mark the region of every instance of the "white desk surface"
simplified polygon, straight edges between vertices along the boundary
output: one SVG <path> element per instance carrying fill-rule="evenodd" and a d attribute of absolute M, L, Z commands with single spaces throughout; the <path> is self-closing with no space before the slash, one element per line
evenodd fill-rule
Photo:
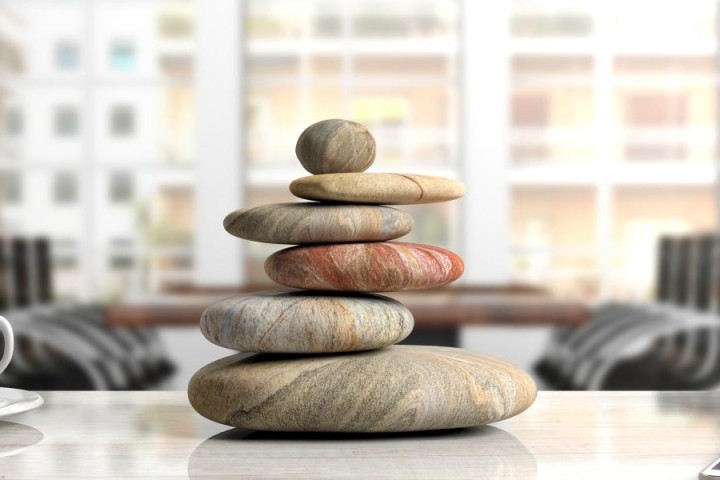
<path fill-rule="evenodd" d="M 113 478 L 133 479 L 140 478 L 302 478 L 555 479 L 696 479 L 699 471 L 720 455 L 720 392 L 681 393 L 623 392 L 541 392 L 536 403 L 520 416 L 483 428 L 421 434 L 358 436 L 306 434 L 275 434 L 234 430 L 203 419 L 190 408 L 184 392 L 45 392 L 46 404 L 36 410 L 0 419 L 0 479 Z"/>

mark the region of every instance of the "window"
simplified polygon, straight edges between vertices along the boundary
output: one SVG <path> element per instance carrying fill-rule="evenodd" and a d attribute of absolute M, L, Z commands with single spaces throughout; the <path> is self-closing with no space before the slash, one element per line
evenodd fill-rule
<path fill-rule="evenodd" d="M 5 122 L 4 129 L 6 135 L 12 137 L 16 137 L 21 135 L 23 130 L 23 122 L 22 113 L 20 109 L 13 107 L 9 107 L 5 112 Z"/>
<path fill-rule="evenodd" d="M 71 172 L 60 172 L 55 175 L 53 187 L 53 199 L 56 204 L 61 205 L 73 204 L 77 202 L 78 193 L 77 176 Z"/>
<path fill-rule="evenodd" d="M 55 111 L 54 128 L 56 137 L 67 137 L 76 135 L 79 128 L 78 110 L 72 106 L 60 106 Z"/>
<path fill-rule="evenodd" d="M 109 263 L 109 267 L 114 270 L 124 270 L 133 268 L 135 261 L 133 256 L 125 254 L 116 254 L 110 256 Z"/>
<path fill-rule="evenodd" d="M 698 232 L 716 228 L 715 167 L 717 156 L 717 93 L 716 52 L 701 47 L 705 43 L 714 45 L 717 2 L 697 2 L 686 6 L 677 2 L 631 2 L 625 5 L 588 2 L 540 2 L 517 0 L 513 8 L 511 62 L 511 201 L 513 269 L 514 280 L 546 285 L 554 294 L 591 300 L 612 298 L 640 300 L 652 297 L 656 244 L 662 234 Z M 579 39 L 570 52 L 564 40 Z M 649 17 L 647 12 L 656 5 L 661 9 Z"/>
<path fill-rule="evenodd" d="M 127 40 L 117 40 L 111 45 L 110 52 L 110 64 L 112 69 L 116 71 L 130 71 L 135 68 L 136 58 L 136 53 L 134 44 Z"/>
<path fill-rule="evenodd" d="M 16 172 L 4 172 L 0 177 L 0 191 L 2 200 L 7 204 L 13 205 L 18 204 L 22 201 L 22 188 L 20 175 Z"/>
<path fill-rule="evenodd" d="M 55 48 L 55 62 L 57 70 L 66 71 L 78 69 L 79 63 L 79 53 L 77 44 L 73 42 L 64 41 L 57 44 Z"/>
<path fill-rule="evenodd" d="M 4 36 L 0 36 L 0 72 L 12 74 L 20 74 L 24 72 L 25 68 L 25 62 L 22 45 Z"/>
<path fill-rule="evenodd" d="M 61 299 L 117 298 L 128 291 L 152 293 L 163 282 L 189 279 L 192 272 L 194 227 L 193 216 L 195 179 L 187 164 L 194 161 L 194 115 L 195 15 L 197 0 L 178 0 L 155 2 L 102 0 L 0 1 L 0 155 L 0 161 L 9 164 L 0 170 L 0 221 L 21 231 L 36 231 L 39 227 L 53 242 L 56 290 Z M 188 260 L 183 264 L 155 260 L 163 245 L 172 245 L 172 255 Z M 88 242 L 97 247 L 88 262 Z M 5 25 L 7 13 L 19 22 Z M 116 237 L 128 238 L 117 246 Z M 142 163 L 144 168 L 125 167 Z"/>
<path fill-rule="evenodd" d="M 123 137 L 133 135 L 135 128 L 135 115 L 132 107 L 125 105 L 116 106 L 111 109 L 110 120 L 110 131 L 113 136 L 118 137 Z"/>
<path fill-rule="evenodd" d="M 194 70 L 193 59 L 190 55 L 184 54 L 167 54 L 159 58 L 159 63 L 160 69 L 166 77 L 177 78 L 187 78 L 191 77 Z"/>
<path fill-rule="evenodd" d="M 185 38 L 191 36 L 194 29 L 193 20 L 190 16 L 179 14 L 167 14 L 159 18 L 159 27 L 158 29 L 161 37 L 170 38 Z"/>
<path fill-rule="evenodd" d="M 111 174 L 110 183 L 110 189 L 109 194 L 110 198 L 110 202 L 115 204 L 128 202 L 132 200 L 134 195 L 134 188 L 132 176 L 129 172 L 116 172 Z"/>

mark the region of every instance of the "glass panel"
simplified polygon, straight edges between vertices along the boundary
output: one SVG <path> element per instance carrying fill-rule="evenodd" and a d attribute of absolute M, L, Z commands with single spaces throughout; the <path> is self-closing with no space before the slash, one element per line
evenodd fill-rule
<path fill-rule="evenodd" d="M 265 0 L 247 2 L 246 32 L 249 38 L 258 39 L 290 39 L 300 37 L 307 27 L 307 5 L 293 0 Z"/>
<path fill-rule="evenodd" d="M 126 105 L 113 106 L 110 113 L 110 122 L 109 127 L 111 135 L 113 135 L 117 137 L 130 136 L 134 133 L 135 127 L 135 115 L 132 106 Z"/>
<path fill-rule="evenodd" d="M 20 36 L 15 34 L 12 28 L 0 30 L 0 74 L 8 77 L 21 75 L 25 71 L 26 65 L 26 61 L 23 50 L 24 50 Z M 13 18 L 10 18 L 10 21 L 17 20 Z"/>
<path fill-rule="evenodd" d="M 618 246 L 613 265 L 613 296 L 617 298 L 638 299 L 651 299 L 654 292 L 657 244 L 661 235 L 672 234 L 688 234 L 715 231 L 716 225 L 715 190 L 709 185 L 702 187 L 625 187 L 616 189 L 614 215 L 614 242 Z"/>
<path fill-rule="evenodd" d="M 374 135 L 378 146 L 378 156 L 377 169 L 396 168 L 401 165 L 406 169 L 419 166 L 428 167 L 445 167 L 454 165 L 457 160 L 457 148 L 454 130 L 456 115 L 454 91 L 444 85 L 404 85 L 398 86 L 356 87 L 351 104 L 351 113 L 350 117 L 366 125 Z"/>
<path fill-rule="evenodd" d="M 698 0 L 691 2 L 672 1 L 668 2 L 658 2 L 651 0 L 634 0 L 623 3 L 621 7 L 612 9 L 611 34 L 617 41 L 619 45 L 654 44 L 656 48 L 663 49 L 669 46 L 682 48 L 696 41 L 713 39 L 715 35 L 715 18 L 716 2 L 712 0 Z"/>
<path fill-rule="evenodd" d="M 97 118 L 107 119 L 107 127 L 96 130 L 95 148 L 97 159 L 104 162 L 127 163 L 145 163 L 186 164 L 194 161 L 195 151 L 194 119 L 195 115 L 195 98 L 193 89 L 186 86 L 171 85 L 164 87 L 146 87 L 124 86 L 102 88 L 97 90 L 94 108 Z"/>
<path fill-rule="evenodd" d="M 513 0 L 514 12 L 511 19 L 511 30 L 514 37 L 519 38 L 583 37 L 587 37 L 593 35 L 595 22 L 591 12 L 592 2 L 584 1 L 565 2 L 560 0 Z"/>
<path fill-rule="evenodd" d="M 300 67 L 300 58 L 296 55 L 287 54 L 283 55 L 262 56 L 256 55 L 248 56 L 246 63 L 248 75 L 251 78 L 275 80 L 282 79 L 290 79 L 299 75 Z"/>
<path fill-rule="evenodd" d="M 593 187 L 544 187 L 540 186 L 526 187 L 513 187 L 511 195 L 512 215 L 512 245 L 533 250 L 549 250 L 563 247 L 590 248 L 595 244 L 596 234 L 595 194 Z"/>
<path fill-rule="evenodd" d="M 593 159 L 595 150 L 593 130 L 594 114 L 594 101 L 592 88 L 587 87 L 515 86 L 511 102 L 511 121 L 513 126 L 511 152 L 512 161 L 517 164 L 540 163 L 585 163 Z"/>
<path fill-rule="evenodd" d="M 52 243 L 51 249 L 53 258 L 52 261 L 53 290 L 55 299 L 60 300 L 76 300 L 79 298 L 83 283 L 80 260 L 77 250 L 77 243 L 73 240 L 59 239 Z"/>
<path fill-rule="evenodd" d="M 624 56 L 616 59 L 615 68 L 619 85 L 616 91 L 615 115 L 618 123 L 623 127 L 618 138 L 618 157 L 628 161 L 713 161 L 716 155 L 716 125 L 717 119 L 715 73 L 715 62 L 713 57 L 701 56 L 660 58 L 656 56 Z"/>
<path fill-rule="evenodd" d="M 407 235 L 398 240 L 403 241 L 434 245 L 454 250 L 458 248 L 456 226 L 454 222 L 457 215 L 457 202 L 446 202 L 436 204 L 418 205 L 398 206 L 397 208 L 402 210 L 412 215 L 415 223 L 412 231 Z"/>
<path fill-rule="evenodd" d="M 53 186 L 53 200 L 56 205 L 76 204 L 78 197 L 78 184 L 76 175 L 71 172 L 60 172 L 55 174 Z"/>
<path fill-rule="evenodd" d="M 193 265 L 191 253 L 188 249 L 187 251 L 153 253 L 148 260 L 148 276 L 146 290 L 153 292 L 161 292 L 176 286 L 193 284 Z"/>
<path fill-rule="evenodd" d="M 111 203 L 120 204 L 130 202 L 134 196 L 134 184 L 132 176 L 129 172 L 116 172 L 111 174 L 110 181 L 110 187 L 109 198 Z"/>
<path fill-rule="evenodd" d="M 16 205 L 22 203 L 23 192 L 21 176 L 18 172 L 0 172 L 0 197 L 5 206 L 12 205 Z"/>
<path fill-rule="evenodd" d="M 321 79 L 327 78 L 336 79 L 341 76 L 343 65 L 343 58 L 335 55 L 325 55 L 327 56 L 317 55 L 309 58 L 310 77 Z"/>
<path fill-rule="evenodd" d="M 31 170 L 19 171 L 20 203 L 11 206 L 3 202 L 1 211 L 3 226 L 7 226 L 10 230 L 24 234 L 29 231 L 35 235 L 48 237 L 52 239 L 65 239 L 77 243 L 83 233 L 84 220 L 82 204 L 83 199 L 80 181 L 76 172 L 67 170 L 61 171 L 45 171 L 40 168 Z"/>
<path fill-rule="evenodd" d="M 329 86 L 321 86 L 313 87 L 310 91 L 310 115 L 313 120 L 320 120 L 332 118 L 342 118 L 344 109 L 345 97 L 343 94 L 343 89 L 338 86 L 333 85 Z"/>
<path fill-rule="evenodd" d="M 49 236 L 53 241 L 56 289 L 61 297 L 73 298 L 95 294 L 105 299 L 131 291 L 143 292 L 155 281 L 155 257 L 172 257 L 173 266 L 192 264 L 191 251 L 193 216 L 193 172 L 182 165 L 172 169 L 169 164 L 186 164 L 194 160 L 194 91 L 192 83 L 195 49 L 194 1 L 166 0 L 159 2 L 140 2 L 43 0 L 3 2 L 0 12 L 0 78 L 23 74 L 0 89 L 0 162 L 22 160 L 0 174 L 0 218 L 9 231 L 30 232 Z M 165 163 L 162 169 L 127 168 L 129 164 Z M 86 198 L 83 181 L 92 188 L 92 195 Z M 83 72 L 87 65 L 94 65 L 94 72 Z M 92 246 L 84 242 L 92 234 Z"/>
<path fill-rule="evenodd" d="M 0 16 L 0 78 L 11 75 L 26 75 L 43 78 L 52 77 L 74 78 L 82 72 L 83 66 L 80 61 L 82 54 L 80 39 L 84 32 L 85 16 L 80 2 L 70 2 L 59 0 L 38 1 L 5 1 Z"/>
<path fill-rule="evenodd" d="M 441 1 L 413 1 L 397 2 L 359 1 L 354 4 L 355 10 L 353 17 L 352 28 L 358 38 L 377 38 L 386 39 L 409 38 L 424 39 L 442 37 L 452 38 L 457 30 L 457 2 L 449 0 Z"/>
<path fill-rule="evenodd" d="M 17 159 L 22 149 L 22 145 L 25 128 L 25 118 L 23 114 L 24 111 L 20 102 L 19 98 L 12 93 L 0 89 L 0 161 Z"/>
<path fill-rule="evenodd" d="M 155 193 L 151 198 L 152 203 L 149 227 L 147 231 L 147 238 L 150 245 L 161 246 L 190 246 L 192 242 L 194 226 L 194 192 L 189 186 L 169 185 L 160 185 Z"/>
<path fill-rule="evenodd" d="M 353 65 L 355 75 L 361 77 L 390 77 L 394 79 L 406 77 L 411 79 L 426 78 L 443 78 L 450 75 L 451 59 L 444 55 L 373 55 L 359 55 L 354 58 Z"/>
<path fill-rule="evenodd" d="M 52 88 L 24 88 L 20 90 L 15 104 L 21 113 L 22 134 L 13 140 L 13 154 L 24 162 L 53 163 L 66 167 L 82 159 L 87 130 L 83 116 L 84 92 L 80 86 L 67 87 L 57 85 Z M 68 81 L 69 86 L 73 81 Z"/>
<path fill-rule="evenodd" d="M 71 137 L 77 135 L 79 128 L 79 113 L 77 107 L 73 106 L 64 105 L 56 107 L 54 117 L 54 132 L 57 137 Z"/>
<path fill-rule="evenodd" d="M 515 84 L 525 84 L 535 82 L 567 83 L 569 81 L 584 81 L 589 87 L 593 79 L 594 60 L 592 56 L 584 55 L 580 56 L 572 55 L 554 55 L 549 53 L 534 55 L 517 55 L 511 58 L 511 75 Z"/>
<path fill-rule="evenodd" d="M 136 56 L 134 43 L 131 40 L 119 39 L 113 41 L 110 48 L 109 61 L 112 70 L 120 72 L 126 72 L 134 70 L 136 63 Z"/>
<path fill-rule="evenodd" d="M 94 38 L 92 47 L 95 57 L 96 73 L 103 77 L 137 77 L 146 78 L 167 77 L 177 79 L 189 79 L 193 75 L 195 48 L 195 11 L 194 2 L 185 0 L 164 0 L 160 2 L 94 2 L 93 21 Z"/>
<path fill-rule="evenodd" d="M 55 62 L 57 70 L 66 71 L 71 71 L 76 69 L 80 66 L 78 46 L 74 41 L 60 41 L 55 48 Z"/>
<path fill-rule="evenodd" d="M 248 159 L 251 164 L 274 165 L 288 165 L 297 162 L 294 152 L 297 138 L 302 131 L 300 117 L 300 93 L 295 86 L 253 86 L 249 87 L 246 112 L 248 129 L 247 135 L 248 147 Z"/>
<path fill-rule="evenodd" d="M 158 33 L 161 38 L 176 39 L 182 39 L 191 38 L 194 33 L 194 19 L 190 11 L 186 9 L 180 9 L 178 10 L 170 10 L 160 14 L 158 22 Z"/>
<path fill-rule="evenodd" d="M 9 106 L 5 111 L 4 132 L 8 137 L 16 137 L 22 135 L 24 122 L 22 112 L 18 107 Z"/>
<path fill-rule="evenodd" d="M 600 292 L 601 279 L 598 262 L 593 254 L 569 254 L 546 252 L 525 252 L 513 254 L 512 259 L 512 281 L 524 284 L 539 285 L 547 289 L 558 298 L 574 299 L 587 302 L 596 299 Z"/>

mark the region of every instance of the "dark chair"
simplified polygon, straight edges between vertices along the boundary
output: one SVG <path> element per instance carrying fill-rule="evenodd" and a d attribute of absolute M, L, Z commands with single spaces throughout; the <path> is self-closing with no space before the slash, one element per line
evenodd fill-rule
<path fill-rule="evenodd" d="M 658 253 L 657 298 L 655 302 L 644 304 L 629 304 L 615 303 L 598 307 L 587 325 L 572 331 L 562 331 L 553 336 L 546 353 L 536 367 L 537 373 L 552 387 L 558 389 L 621 390 L 668 390 L 708 388 L 720 382 L 720 324 L 716 317 L 718 306 L 717 294 L 720 283 L 720 241 L 716 236 L 703 235 L 694 237 L 665 237 L 660 241 Z"/>
<path fill-rule="evenodd" d="M 120 390 L 149 388 L 174 371 L 156 331 L 152 329 L 111 328 L 105 326 L 103 309 L 97 306 L 62 304 L 53 301 L 50 244 L 46 239 L 15 239 L 0 242 L 0 252 L 3 282 L 4 314 L 11 320 L 15 333 L 17 346 L 12 363 L 0 379 L 0 385 L 37 390 L 63 389 L 68 390 Z"/>

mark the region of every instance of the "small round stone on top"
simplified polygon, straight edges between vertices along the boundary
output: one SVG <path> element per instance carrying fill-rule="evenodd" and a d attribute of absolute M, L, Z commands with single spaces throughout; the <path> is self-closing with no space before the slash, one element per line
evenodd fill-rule
<path fill-rule="evenodd" d="M 356 122 L 340 119 L 329 119 L 312 124 L 301 133 L 296 145 L 296 155 L 305 169 L 313 174 L 362 172 L 369 168 L 374 161 L 376 152 L 375 140 L 366 127 Z"/>

